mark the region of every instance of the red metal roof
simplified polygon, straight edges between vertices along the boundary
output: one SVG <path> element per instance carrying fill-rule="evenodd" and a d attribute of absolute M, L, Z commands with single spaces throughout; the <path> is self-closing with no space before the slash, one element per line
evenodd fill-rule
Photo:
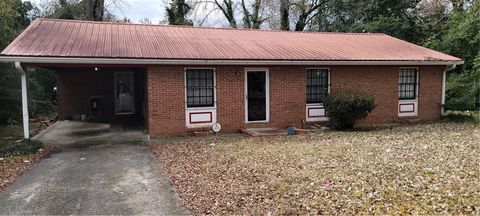
<path fill-rule="evenodd" d="M 294 32 L 263 30 L 243 30 L 178 26 L 133 24 L 49 19 L 37 19 L 2 52 L 2 56 L 64 57 L 115 58 L 150 59 L 184 59 L 207 60 L 265 60 L 314 61 L 461 61 L 460 59 L 383 34 L 373 33 L 329 33 L 307 32 Z"/>

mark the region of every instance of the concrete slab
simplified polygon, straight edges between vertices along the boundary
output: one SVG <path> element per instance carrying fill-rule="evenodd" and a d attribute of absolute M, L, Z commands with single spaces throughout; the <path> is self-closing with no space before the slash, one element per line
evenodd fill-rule
<path fill-rule="evenodd" d="M 148 136 L 144 128 L 139 126 L 133 126 L 131 127 L 123 125 L 114 125 L 102 123 L 96 123 L 76 121 L 60 121 L 53 125 L 52 128 L 48 128 L 46 133 L 36 138 L 44 143 L 62 146 L 78 145 L 84 143 L 91 145 L 98 141 L 99 145 L 106 141 L 114 143 L 118 141 L 141 144 L 148 140 Z"/>
<path fill-rule="evenodd" d="M 102 125 L 84 125 L 77 122 L 62 122 L 41 137 L 41 141 L 57 144 L 61 150 L 42 160 L 0 193 L 0 214 L 15 215 L 31 214 L 52 215 L 106 215 L 130 215 L 134 214 L 149 215 L 182 215 L 188 213 L 180 204 L 179 199 L 164 170 L 159 166 L 153 155 L 144 143 L 149 137 L 141 130 L 130 130 Z M 79 135 L 75 129 L 85 129 Z M 88 131 L 87 135 L 82 133 Z"/>
<path fill-rule="evenodd" d="M 285 130 L 283 130 L 276 128 L 245 128 L 247 129 L 242 129 L 242 132 L 247 134 L 251 136 L 271 136 L 286 135 L 286 134 Z"/>

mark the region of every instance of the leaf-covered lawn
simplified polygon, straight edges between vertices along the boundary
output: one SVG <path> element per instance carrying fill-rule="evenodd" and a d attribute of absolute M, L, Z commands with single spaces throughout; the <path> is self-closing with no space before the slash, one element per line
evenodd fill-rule
<path fill-rule="evenodd" d="M 23 173 L 31 167 L 33 163 L 34 163 L 50 153 L 55 150 L 55 147 L 51 145 L 44 145 L 38 152 L 26 155 L 4 157 L 0 156 L 0 191 L 4 189 L 7 185 L 14 181 L 14 179 Z M 7 147 L 10 144 L 14 143 L 18 140 L 23 140 L 23 126 L 20 122 L 19 124 L 7 125 L 0 125 L 0 149 Z M 30 122 L 30 130 L 38 130 L 39 124 L 38 122 Z"/>
<path fill-rule="evenodd" d="M 166 168 L 184 203 L 195 214 L 338 214 L 393 214 L 397 213 L 430 214 L 445 213 L 449 214 L 472 213 L 480 214 L 480 135 L 474 124 L 437 123 L 433 124 L 403 126 L 380 129 L 349 132 L 320 131 L 306 135 L 298 135 L 290 137 L 256 137 L 151 145 L 152 150 Z"/>
<path fill-rule="evenodd" d="M 9 184 L 17 177 L 22 174 L 32 166 L 36 162 L 50 153 L 55 150 L 55 147 L 51 145 L 44 145 L 43 148 L 39 149 L 38 152 L 32 154 L 8 157 L 4 158 L 0 157 L 0 191 L 2 190 Z"/>

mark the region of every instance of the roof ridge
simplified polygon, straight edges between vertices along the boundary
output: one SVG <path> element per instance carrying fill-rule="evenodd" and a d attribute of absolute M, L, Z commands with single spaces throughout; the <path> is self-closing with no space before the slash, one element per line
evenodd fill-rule
<path fill-rule="evenodd" d="M 387 35 L 383 33 L 367 32 L 363 33 L 357 32 L 328 32 L 306 31 L 288 31 L 273 29 L 260 29 L 238 28 L 212 27 L 196 26 L 177 25 L 159 24 L 152 24 L 132 23 L 122 22 L 100 21 L 78 20 L 59 19 L 49 18 L 37 18 L 34 20 L 45 21 L 55 21 L 66 22 L 85 23 L 106 24 L 125 25 L 148 26 L 156 27 L 177 28 L 200 29 L 222 30 L 241 31 L 247 31 L 270 32 L 280 32 L 287 33 L 310 34 L 329 34 L 352 35 L 377 35 L 384 36 Z"/>

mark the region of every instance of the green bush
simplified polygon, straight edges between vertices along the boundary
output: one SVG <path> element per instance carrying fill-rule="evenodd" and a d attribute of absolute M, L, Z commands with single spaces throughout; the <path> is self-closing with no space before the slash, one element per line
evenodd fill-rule
<path fill-rule="evenodd" d="M 20 142 L 16 143 L 12 143 L 0 149 L 0 157 L 15 156 L 31 154 L 36 153 L 39 149 L 43 147 L 43 145 L 40 141 L 28 140 L 23 140 Z"/>
<path fill-rule="evenodd" d="M 353 128 L 357 120 L 366 118 L 369 113 L 375 108 L 374 100 L 373 96 L 365 93 L 348 90 L 329 94 L 325 99 L 324 104 L 329 118 L 330 124 L 334 129 L 344 130 Z"/>

